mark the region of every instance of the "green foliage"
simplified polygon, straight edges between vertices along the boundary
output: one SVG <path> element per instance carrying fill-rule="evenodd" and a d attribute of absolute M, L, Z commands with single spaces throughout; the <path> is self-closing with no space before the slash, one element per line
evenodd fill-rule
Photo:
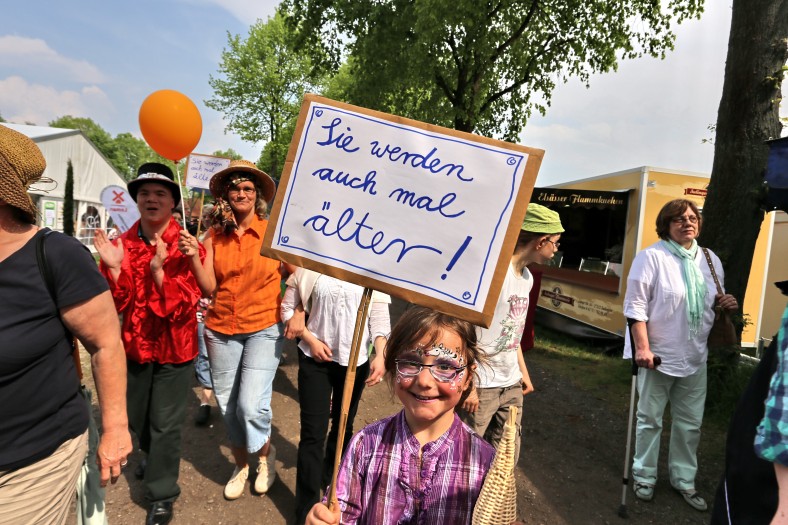
<path fill-rule="evenodd" d="M 69 158 L 67 165 L 67 171 L 64 192 L 63 215 L 63 231 L 66 235 L 73 236 L 74 234 L 74 217 L 75 213 L 74 206 L 74 172 L 71 160 Z"/>
<path fill-rule="evenodd" d="M 353 83 L 347 89 L 348 102 L 458 129 L 515 140 L 533 111 L 545 112 L 556 84 L 574 76 L 587 84 L 592 73 L 616 70 L 619 60 L 648 55 L 661 58 L 673 47 L 675 36 L 670 26 L 701 14 L 704 0 L 671 0 L 665 3 L 648 0 L 496 0 L 390 0 L 285 0 L 283 7 L 293 14 L 287 20 L 298 34 L 300 46 L 311 51 L 314 62 L 333 73 L 347 57 Z"/>
<path fill-rule="evenodd" d="M 135 137 L 129 133 L 121 133 L 114 137 L 90 118 L 73 117 L 68 115 L 55 119 L 48 124 L 52 127 L 81 130 L 85 135 L 120 174 L 126 180 L 130 180 L 136 177 L 136 169 L 145 162 L 160 162 L 168 165 L 174 169 L 174 163 L 160 156 L 150 148 L 144 140 Z"/>
<path fill-rule="evenodd" d="M 221 150 L 214 151 L 212 154 L 214 156 L 224 157 L 233 160 L 241 160 L 243 159 L 242 155 L 231 148 L 227 148 L 229 149 L 223 151 Z"/>
<path fill-rule="evenodd" d="M 210 76 L 209 83 L 214 91 L 214 97 L 205 102 L 207 106 L 223 113 L 228 122 L 227 129 L 234 131 L 247 141 L 269 143 L 260 159 L 262 169 L 275 177 L 279 177 L 292 133 L 292 123 L 297 116 L 304 93 L 311 91 L 319 91 L 320 80 L 311 74 L 313 67 L 306 54 L 294 50 L 292 34 L 278 11 L 274 17 L 254 24 L 245 39 L 238 35 L 228 34 L 227 48 L 223 51 L 218 77 Z"/>
<path fill-rule="evenodd" d="M 541 326 L 536 329 L 535 348 L 526 355 L 526 362 L 533 351 L 550 359 L 549 367 L 552 371 L 570 379 L 578 387 L 608 402 L 620 410 L 628 407 L 631 384 L 631 361 L 618 357 L 610 357 L 600 353 L 581 341 Z M 730 352 L 711 349 L 707 365 L 708 380 L 704 426 L 704 431 L 710 423 L 716 430 L 724 431 L 743 391 L 753 372 L 753 367 L 750 362 L 738 359 L 738 354 L 734 357 Z M 738 366 L 726 366 L 731 360 L 738 361 Z M 665 423 L 666 429 L 670 425 Z"/>
<path fill-rule="evenodd" d="M 2 116 L 2 114 L 0 114 L 0 122 L 7 122 Z"/>

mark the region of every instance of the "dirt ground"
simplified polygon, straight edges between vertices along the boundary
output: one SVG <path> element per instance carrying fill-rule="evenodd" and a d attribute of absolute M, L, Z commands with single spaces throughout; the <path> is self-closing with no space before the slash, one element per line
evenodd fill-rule
<path fill-rule="evenodd" d="M 530 353 L 526 358 L 536 391 L 525 400 L 522 450 L 516 474 L 518 491 L 518 513 L 523 523 L 538 525 L 615 524 L 708 524 L 709 514 L 691 509 L 663 478 L 658 482 L 654 501 L 647 503 L 636 500 L 630 489 L 627 493 L 628 520 L 616 515 L 621 502 L 623 461 L 625 451 L 627 411 L 616 412 L 604 401 L 575 388 L 569 381 L 550 373 L 546 357 Z M 236 501 L 225 501 L 222 495 L 223 487 L 233 470 L 228 444 L 218 411 L 214 406 L 209 427 L 194 427 L 193 417 L 198 407 L 196 394 L 191 400 L 183 437 L 183 453 L 179 483 L 183 492 L 176 503 L 174 525 L 292 524 L 293 520 L 296 454 L 299 436 L 299 411 L 297 397 L 297 359 L 295 345 L 288 343 L 285 359 L 275 379 L 272 406 L 274 417 L 272 442 L 277 450 L 277 480 L 266 496 L 256 496 L 249 490 Z M 133 472 L 141 457 L 134 454 L 118 483 L 107 491 L 108 516 L 111 525 L 144 524 L 147 507 L 141 482 L 134 478 Z M 355 424 L 357 428 L 398 411 L 400 406 L 384 383 L 365 390 Z M 699 455 L 700 469 L 697 488 L 710 504 L 722 466 Z M 660 473 L 666 475 L 667 442 L 664 438 Z"/>

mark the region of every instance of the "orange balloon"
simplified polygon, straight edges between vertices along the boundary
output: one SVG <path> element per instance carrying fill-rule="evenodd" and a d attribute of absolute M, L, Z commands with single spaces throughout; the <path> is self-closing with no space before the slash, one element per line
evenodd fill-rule
<path fill-rule="evenodd" d="M 192 152 L 199 142 L 202 131 L 202 122 L 200 114 L 195 104 L 187 97 L 178 91 L 170 90 L 159 90 L 149 95 L 142 103 L 139 113 L 139 121 L 140 129 L 144 138 L 150 147 L 164 158 L 177 162 Z"/>

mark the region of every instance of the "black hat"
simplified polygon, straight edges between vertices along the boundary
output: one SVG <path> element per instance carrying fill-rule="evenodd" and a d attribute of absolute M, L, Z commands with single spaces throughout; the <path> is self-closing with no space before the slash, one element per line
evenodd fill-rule
<path fill-rule="evenodd" d="M 172 170 L 166 165 L 159 163 L 152 162 L 141 165 L 138 170 L 137 178 L 127 183 L 129 193 L 134 201 L 137 202 L 137 193 L 141 185 L 148 183 L 155 183 L 160 184 L 170 189 L 176 206 L 180 203 L 180 189 L 174 178 Z"/>

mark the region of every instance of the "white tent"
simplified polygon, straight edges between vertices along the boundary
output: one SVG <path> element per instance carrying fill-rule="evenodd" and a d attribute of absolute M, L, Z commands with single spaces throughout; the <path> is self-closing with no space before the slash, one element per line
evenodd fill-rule
<path fill-rule="evenodd" d="M 43 153 L 47 166 L 43 176 L 52 179 L 55 183 L 37 182 L 28 190 L 39 211 L 39 225 L 63 231 L 63 205 L 68 162 L 72 162 L 74 183 L 73 197 L 75 202 L 75 234 L 85 245 L 92 246 L 93 231 L 97 228 L 106 227 L 108 215 L 100 201 L 101 190 L 110 185 L 126 186 L 126 182 L 117 171 L 85 135 L 81 130 L 75 130 L 37 126 L 2 123 L 4 125 L 27 136 L 34 141 Z"/>

